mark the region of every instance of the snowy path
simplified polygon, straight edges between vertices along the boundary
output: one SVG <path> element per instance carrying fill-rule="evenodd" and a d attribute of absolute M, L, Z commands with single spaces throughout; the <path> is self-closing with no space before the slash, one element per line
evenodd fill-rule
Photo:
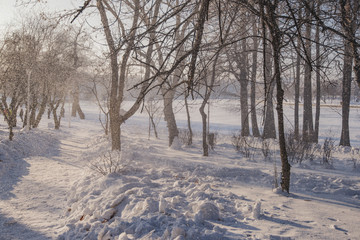
<path fill-rule="evenodd" d="M 60 141 L 55 146 L 49 147 L 47 153 L 40 156 L 34 156 L 24 159 L 29 165 L 25 173 L 12 188 L 10 198 L 0 201 L 0 239 L 47 239 L 54 238 L 57 234 L 58 229 L 62 226 L 66 196 L 67 192 L 80 173 L 86 163 L 77 161 L 78 157 L 86 147 L 86 136 L 75 135 L 70 132 L 60 134 Z"/>

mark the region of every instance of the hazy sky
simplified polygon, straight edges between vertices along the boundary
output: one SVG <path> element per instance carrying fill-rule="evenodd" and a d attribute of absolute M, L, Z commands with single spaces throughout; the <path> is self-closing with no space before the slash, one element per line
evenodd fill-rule
<path fill-rule="evenodd" d="M 45 0 L 42 2 L 48 2 L 46 3 L 37 4 L 35 7 L 32 5 L 24 7 L 25 6 L 19 6 L 20 0 L 0 0 L 0 27 L 3 28 L 7 26 L 12 24 L 16 19 L 18 19 L 25 13 L 32 10 L 33 8 L 40 9 L 44 11 L 56 11 L 69 10 L 76 9 L 83 4 L 83 0 Z"/>

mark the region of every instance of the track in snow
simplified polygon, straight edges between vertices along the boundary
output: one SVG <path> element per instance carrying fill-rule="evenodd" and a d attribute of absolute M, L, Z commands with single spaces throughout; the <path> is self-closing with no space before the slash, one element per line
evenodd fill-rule
<path fill-rule="evenodd" d="M 86 162 L 79 162 L 78 158 L 86 147 L 86 136 L 73 135 L 70 131 L 66 133 L 55 134 L 60 137 L 61 140 L 49 147 L 45 154 L 38 156 L 33 156 L 20 160 L 24 166 L 14 166 L 8 174 L 7 181 L 7 185 L 13 185 L 0 189 L 0 240 L 7 239 L 34 239 L 38 240 L 45 239 L 51 239 L 56 237 L 58 229 L 63 226 L 62 216 L 64 215 L 66 198 L 67 192 L 80 173 Z"/>

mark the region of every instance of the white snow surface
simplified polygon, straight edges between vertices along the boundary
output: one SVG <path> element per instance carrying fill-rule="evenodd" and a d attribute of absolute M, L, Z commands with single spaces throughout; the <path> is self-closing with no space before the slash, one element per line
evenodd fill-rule
<path fill-rule="evenodd" d="M 5 123 L 0 122 L 0 239 L 96 239 L 100 240 L 115 239 L 296 239 L 360 239 L 360 171 L 352 168 L 351 149 L 336 147 L 332 168 L 321 165 L 320 160 L 308 161 L 292 166 L 290 195 L 283 193 L 274 187 L 274 161 L 280 173 L 281 165 L 274 141 L 271 160 L 265 160 L 257 143 L 253 141 L 254 149 L 249 158 L 235 151 L 231 143 L 231 138 L 239 118 L 238 113 L 227 108 L 229 101 L 213 102 L 210 122 L 217 133 L 217 144 L 208 157 L 203 157 L 201 151 L 200 118 L 196 115 L 197 103 L 193 103 L 195 137 L 193 146 L 189 147 L 177 143 L 175 147 L 168 148 L 165 123 L 161 122 L 158 128 L 160 139 L 148 138 L 148 120 L 145 114 L 136 113 L 122 128 L 122 153 L 110 153 L 109 139 L 103 135 L 98 119 L 98 112 L 94 104 L 87 102 L 81 103 L 87 119 L 64 118 L 60 130 L 51 130 L 51 120 L 45 119 L 39 128 L 15 133 L 14 141 L 8 141 Z M 325 137 L 338 131 L 341 119 L 332 108 L 324 108 L 321 113 L 329 118 L 322 118 L 320 136 Z M 351 131 L 353 150 L 360 147 L 360 129 L 353 123 Z M 109 159 L 113 162 L 112 173 L 104 175 L 94 170 L 95 166 L 104 169 L 103 163 Z M 180 127 L 186 120 L 185 109 L 176 111 Z M 359 109 L 351 109 L 352 123 L 359 120 Z M 287 107 L 290 120 L 292 109 Z"/>

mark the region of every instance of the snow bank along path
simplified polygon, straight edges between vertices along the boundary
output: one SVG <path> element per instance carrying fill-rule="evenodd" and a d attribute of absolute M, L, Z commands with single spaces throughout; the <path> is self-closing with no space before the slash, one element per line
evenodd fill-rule
<path fill-rule="evenodd" d="M 79 162 L 78 157 L 86 147 L 86 140 L 90 135 L 79 135 L 78 129 L 72 133 L 69 129 L 50 133 L 39 132 L 35 135 L 33 131 L 29 134 L 25 133 L 19 135 L 18 142 L 14 142 L 18 154 L 29 155 L 22 159 L 8 159 L 3 161 L 9 161 L 10 165 L 9 169 L 0 169 L 0 179 L 2 187 L 0 189 L 0 239 L 46 239 L 54 238 L 57 234 L 57 230 L 62 226 L 63 222 L 61 219 L 64 214 L 64 209 L 67 192 L 87 163 Z M 9 158 L 14 157 L 15 154 L 10 154 Z M 21 149 L 21 143 L 24 143 L 23 149 Z M 30 140 L 31 144 L 24 144 Z M 22 236 L 18 238 L 16 236 Z"/>

